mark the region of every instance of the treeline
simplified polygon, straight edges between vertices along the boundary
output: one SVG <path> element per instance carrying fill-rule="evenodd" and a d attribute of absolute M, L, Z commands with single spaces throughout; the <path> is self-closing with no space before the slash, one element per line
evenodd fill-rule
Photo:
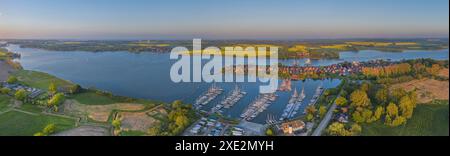
<path fill-rule="evenodd" d="M 371 83 L 369 80 L 361 83 L 355 81 L 345 86 L 342 95 L 336 99 L 336 103 L 338 106 L 337 114 L 343 114 L 349 117 L 350 121 L 346 123 L 336 122 L 330 125 L 327 130 L 329 135 L 338 135 L 342 136 L 357 135 L 361 132 L 360 124 L 369 124 L 375 122 L 382 122 L 387 126 L 394 127 L 406 124 L 408 119 L 412 117 L 417 104 L 417 93 L 414 91 L 407 92 L 401 88 L 390 91 L 386 85 L 382 84 Z"/>
<path fill-rule="evenodd" d="M 368 77 L 388 77 L 403 74 L 408 73 L 412 71 L 411 66 L 410 64 L 406 63 L 402 63 L 398 64 L 380 67 L 363 67 L 361 73 Z"/>
<path fill-rule="evenodd" d="M 394 64 L 386 66 L 370 67 L 363 67 L 361 74 L 363 75 L 357 78 L 364 79 L 368 79 L 375 80 L 379 83 L 386 84 L 390 84 L 404 82 L 416 79 L 427 78 L 425 77 L 441 80 L 448 80 L 448 78 L 443 77 L 438 74 L 443 69 L 448 67 L 448 60 L 444 61 L 440 61 L 431 59 L 418 59 L 414 60 L 401 61 L 403 63 Z"/>
<path fill-rule="evenodd" d="M 157 46 L 160 42 L 156 42 L 141 44 L 139 44 L 135 41 L 90 41 L 70 42 L 50 40 L 17 40 L 15 41 L 10 41 L 7 43 L 13 44 L 17 44 L 24 48 L 35 48 L 48 50 L 55 51 L 86 51 L 91 52 L 120 51 L 137 52 L 135 53 L 144 52 L 170 52 L 171 48 L 170 46 Z M 161 42 L 162 44 L 166 42 Z"/>

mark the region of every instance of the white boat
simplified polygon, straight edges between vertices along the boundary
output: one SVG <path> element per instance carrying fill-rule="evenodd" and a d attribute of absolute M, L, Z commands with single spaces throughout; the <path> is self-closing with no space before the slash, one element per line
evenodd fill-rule
<path fill-rule="evenodd" d="M 249 105 L 244 111 L 241 115 L 241 118 L 248 121 L 252 120 L 258 116 L 259 114 L 263 112 L 269 107 L 273 100 L 274 101 L 275 101 L 277 96 L 273 93 L 271 94 L 261 94 L 251 103 Z"/>
<path fill-rule="evenodd" d="M 296 89 L 295 89 L 293 94 L 290 99 L 289 102 L 286 107 L 283 111 L 281 118 L 279 119 L 280 121 L 286 119 L 292 118 L 296 115 L 298 110 L 299 110 L 301 105 L 303 101 L 306 96 L 304 92 L 304 88 L 303 88 L 300 95 L 298 93 Z"/>
<path fill-rule="evenodd" d="M 194 104 L 194 107 L 198 109 L 199 109 L 204 105 L 206 105 L 216 98 L 218 95 L 222 94 L 223 90 L 223 89 L 219 87 L 214 84 L 212 84 L 212 86 L 202 95 L 198 98 Z"/>

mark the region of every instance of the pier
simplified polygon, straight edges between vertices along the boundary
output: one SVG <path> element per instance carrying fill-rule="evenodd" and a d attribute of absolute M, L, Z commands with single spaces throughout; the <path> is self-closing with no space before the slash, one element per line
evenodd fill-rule
<path fill-rule="evenodd" d="M 214 84 L 208 89 L 208 91 L 202 95 L 195 101 L 194 106 L 198 110 L 205 105 L 206 105 L 213 100 L 219 95 L 222 94 L 223 90 L 223 89 L 219 87 Z"/>

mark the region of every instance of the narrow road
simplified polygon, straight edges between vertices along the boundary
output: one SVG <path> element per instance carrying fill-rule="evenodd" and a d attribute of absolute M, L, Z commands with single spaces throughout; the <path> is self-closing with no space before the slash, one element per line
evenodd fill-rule
<path fill-rule="evenodd" d="M 330 121 L 333 115 L 333 113 L 337 106 L 335 102 L 334 102 L 332 106 L 329 109 L 327 113 L 316 129 L 314 131 L 312 134 L 312 136 L 319 136 L 321 135 L 323 130 L 326 128 Z"/>

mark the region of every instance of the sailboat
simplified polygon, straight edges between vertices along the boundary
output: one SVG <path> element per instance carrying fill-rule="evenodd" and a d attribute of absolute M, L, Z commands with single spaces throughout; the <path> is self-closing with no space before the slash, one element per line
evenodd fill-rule
<path fill-rule="evenodd" d="M 305 65 L 311 65 L 311 59 L 308 58 L 305 62 Z"/>

